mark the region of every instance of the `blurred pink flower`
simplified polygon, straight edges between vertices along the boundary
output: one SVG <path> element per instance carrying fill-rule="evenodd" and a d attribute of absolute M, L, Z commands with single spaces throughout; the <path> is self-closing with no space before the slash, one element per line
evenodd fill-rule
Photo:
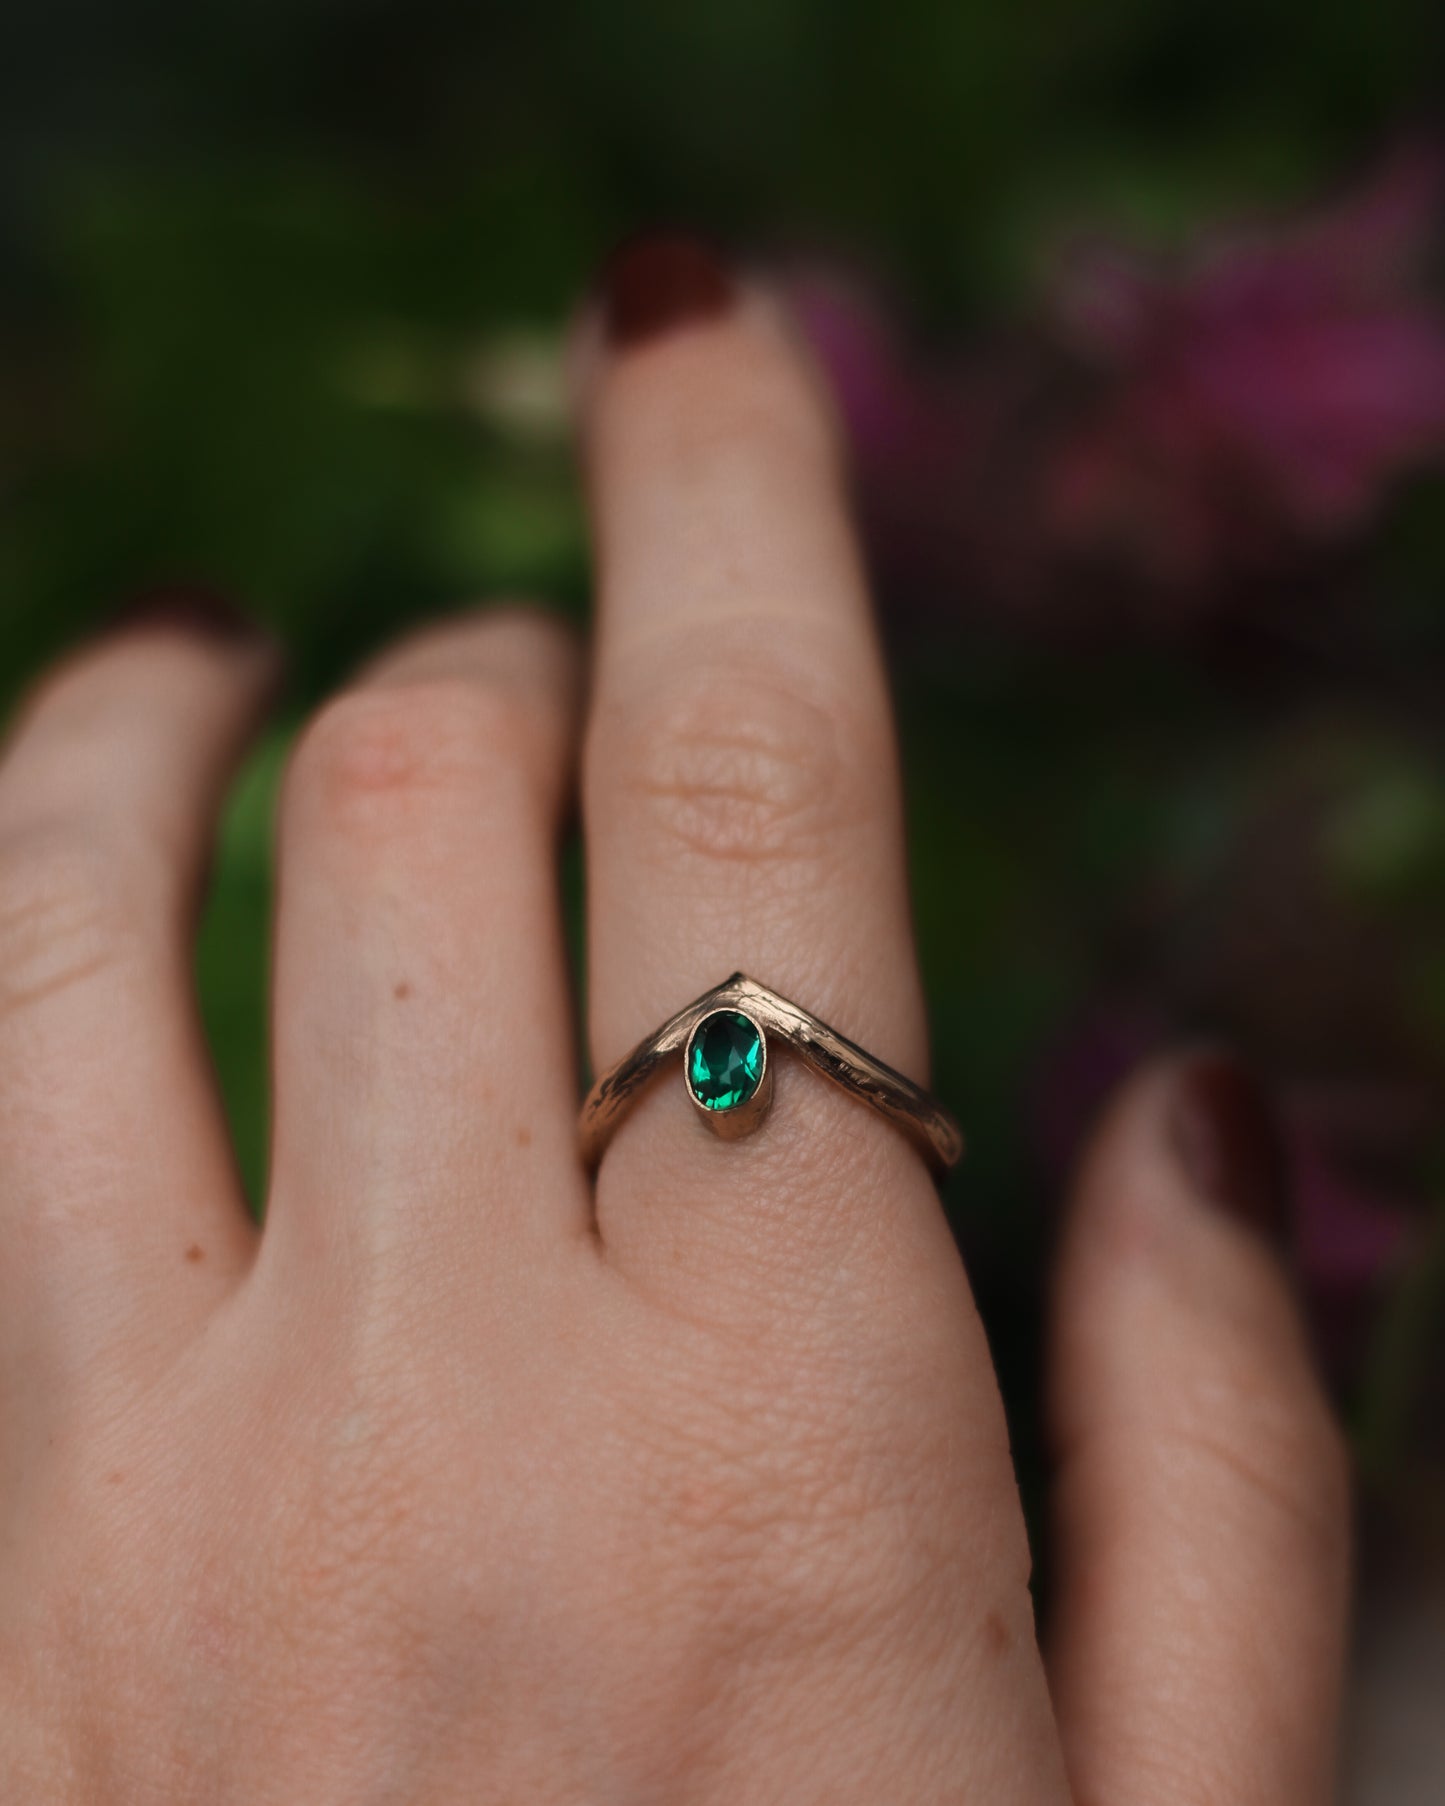
<path fill-rule="evenodd" d="M 1041 1056 L 1028 1099 L 1028 1117 L 1034 1148 L 1053 1191 L 1061 1194 L 1085 1139 L 1112 1093 L 1143 1061 L 1172 1044 L 1168 1020 L 1158 1006 L 1117 996 L 1099 999 L 1085 1014 L 1067 1025 Z"/>
<path fill-rule="evenodd" d="M 1050 299 L 1050 319 L 1059 340 L 1105 379 L 1105 393 L 1058 443 L 1045 489 L 1053 531 L 1070 540 L 1088 540 L 1123 523 L 1143 527 L 1155 573 L 1203 581 L 1260 546 L 1261 529 L 1330 538 L 1366 523 L 1395 475 L 1445 448 L 1445 319 L 1415 288 L 1441 200 L 1439 162 L 1418 152 L 1396 159 L 1365 191 L 1315 222 L 1289 230 L 1247 232 L 1204 244 L 1174 272 L 1118 248 L 1077 252 L 1061 272 Z M 1179 545 L 1157 544 L 1161 525 L 1179 534 Z"/>
<path fill-rule="evenodd" d="M 893 324 L 893 315 L 864 284 L 832 272 L 815 271 L 795 281 L 791 297 L 833 385 L 854 450 L 858 473 L 858 501 L 871 536 L 893 568 L 925 578 L 953 573 L 966 560 L 973 537 L 972 506 L 979 463 L 996 435 L 992 410 L 984 408 L 964 368 L 921 367 Z"/>
<path fill-rule="evenodd" d="M 1296 568 L 1312 551 L 1368 526 L 1397 476 L 1445 452 L 1445 315 L 1425 291 L 1421 270 L 1436 236 L 1443 165 L 1431 152 L 1401 152 L 1360 193 L 1305 224 L 1210 235 L 1173 263 L 1122 245 L 1074 245 L 1048 281 L 1034 329 L 941 366 L 910 357 L 881 306 L 856 284 L 814 275 L 796 291 L 805 322 L 833 379 L 857 448 L 864 510 L 886 562 L 966 594 L 1013 601 L 1079 594 L 1081 572 L 1174 597 L 1217 598 L 1234 579 Z"/>

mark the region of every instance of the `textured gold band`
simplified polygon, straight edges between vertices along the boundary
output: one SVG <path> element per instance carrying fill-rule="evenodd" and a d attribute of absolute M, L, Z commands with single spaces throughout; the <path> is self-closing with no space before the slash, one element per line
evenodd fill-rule
<path fill-rule="evenodd" d="M 762 1080 L 739 1108 L 702 1109 L 713 1131 L 726 1137 L 752 1131 L 766 1112 L 772 1088 L 766 1068 L 765 1036 L 777 1035 L 820 1074 L 885 1117 L 912 1141 L 939 1177 L 955 1165 L 964 1151 L 963 1135 L 956 1119 L 923 1089 L 796 1004 L 738 972 L 676 1014 L 595 1082 L 583 1107 L 580 1120 L 580 1148 L 589 1171 L 595 1169 L 623 1116 L 666 1061 L 688 1049 L 700 1024 L 722 1012 L 736 1012 L 763 1032 Z M 689 1096 L 700 1103 L 689 1084 Z"/>

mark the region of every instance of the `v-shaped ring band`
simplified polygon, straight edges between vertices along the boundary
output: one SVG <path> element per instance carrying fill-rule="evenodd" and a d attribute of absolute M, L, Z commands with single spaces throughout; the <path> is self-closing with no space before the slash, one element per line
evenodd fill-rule
<path fill-rule="evenodd" d="M 759 1127 L 772 1099 L 767 1036 L 776 1036 L 825 1078 L 881 1114 L 912 1141 L 940 1178 L 963 1156 L 964 1140 L 957 1120 L 926 1091 L 797 1004 L 737 972 L 681 1010 L 594 1083 L 581 1112 L 580 1146 L 588 1170 L 594 1170 L 624 1115 L 663 1066 L 680 1053 L 688 1096 L 713 1132 L 732 1139 Z"/>

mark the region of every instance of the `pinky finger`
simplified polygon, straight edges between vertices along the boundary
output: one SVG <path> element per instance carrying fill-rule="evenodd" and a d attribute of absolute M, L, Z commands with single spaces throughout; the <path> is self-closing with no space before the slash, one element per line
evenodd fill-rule
<path fill-rule="evenodd" d="M 1089 1806 L 1321 1806 L 1333 1796 L 1335 1734 L 1348 1604 L 1349 1488 L 1342 1439 L 1314 1374 L 1299 1313 L 1267 1231 L 1282 1217 L 1281 1170 L 1267 1104 L 1243 1071 L 1221 1055 L 1201 1054 L 1161 1064 L 1130 1084 L 1101 1127 L 1077 1184 L 1058 1279 L 1051 1392 L 1060 1463 L 1055 1498 L 1061 1585 L 1050 1653 L 1051 1680 L 1076 1800 Z"/>

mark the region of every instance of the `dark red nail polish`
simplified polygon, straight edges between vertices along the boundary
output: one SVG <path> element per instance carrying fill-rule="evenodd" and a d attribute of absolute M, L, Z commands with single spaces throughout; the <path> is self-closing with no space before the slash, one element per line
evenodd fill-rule
<path fill-rule="evenodd" d="M 704 241 L 682 234 L 659 234 L 633 239 L 618 249 L 605 269 L 601 284 L 606 335 L 614 347 L 627 348 L 724 314 L 735 304 L 736 284 L 724 260 Z"/>
<path fill-rule="evenodd" d="M 264 639 L 264 631 L 221 592 L 204 585 L 179 585 L 155 588 L 132 596 L 114 611 L 109 622 L 112 631 L 123 632 L 138 629 L 166 629 L 235 645 Z"/>
<path fill-rule="evenodd" d="M 1173 1146 L 1197 1190 L 1217 1208 L 1258 1229 L 1282 1245 L 1289 1239 L 1289 1196 L 1286 1155 L 1277 1114 L 1262 1084 L 1236 1059 L 1227 1053 L 1211 1051 L 1198 1053 L 1184 1062 L 1175 1078 L 1169 1125 Z"/>

